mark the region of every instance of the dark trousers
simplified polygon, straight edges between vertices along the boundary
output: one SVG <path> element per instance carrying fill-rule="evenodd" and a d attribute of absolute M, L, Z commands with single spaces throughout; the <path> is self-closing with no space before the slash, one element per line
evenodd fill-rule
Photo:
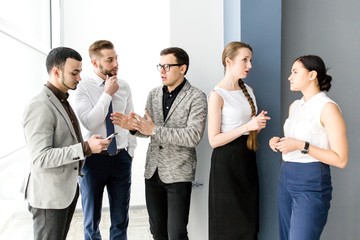
<path fill-rule="evenodd" d="M 257 165 L 255 152 L 247 148 L 248 135 L 243 135 L 229 143 L 213 149 L 211 160 L 211 165 L 209 179 L 209 240 L 257 240 L 259 228 L 259 185 Z"/>
<path fill-rule="evenodd" d="M 326 223 L 332 195 L 332 191 L 330 169 L 328 165 L 319 162 L 309 163 L 302 163 L 282 162 L 278 190 L 278 197 L 280 228 L 280 240 L 319 240 L 324 227 Z"/>
<path fill-rule="evenodd" d="M 191 192 L 191 182 L 180 182 L 168 184 L 161 182 L 157 170 L 150 179 L 145 179 L 145 183 L 146 203 L 149 216 L 150 230 L 153 236 L 154 240 L 188 240 L 187 226 L 190 206 Z"/>
<path fill-rule="evenodd" d="M 114 156 L 109 156 L 97 154 L 94 154 L 90 157 L 86 158 L 83 168 L 84 177 L 80 177 L 80 186 L 82 202 L 82 206 L 84 215 L 84 234 L 85 240 L 101 239 L 101 235 L 99 227 L 101 216 L 103 193 L 105 186 L 108 194 L 111 221 L 110 234 L 110 240 L 127 240 L 127 230 L 129 219 L 128 213 L 130 197 L 131 175 L 132 158 L 125 149 Z"/>
<path fill-rule="evenodd" d="M 30 212 L 33 216 L 33 222 L 34 240 L 65 240 L 70 227 L 70 225 L 76 206 L 79 195 L 79 190 L 78 187 L 75 196 L 71 204 L 67 208 L 63 209 L 44 209 L 34 208 L 29 205 L 28 207 Z"/>

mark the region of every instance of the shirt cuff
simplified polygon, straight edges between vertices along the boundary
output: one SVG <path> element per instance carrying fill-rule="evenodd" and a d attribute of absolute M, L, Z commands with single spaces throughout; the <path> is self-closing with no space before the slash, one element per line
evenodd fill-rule
<path fill-rule="evenodd" d="M 128 148 L 126 149 L 129 154 L 133 159 L 134 156 L 134 151 L 135 149 L 130 147 L 126 147 Z"/>
<path fill-rule="evenodd" d="M 88 142 L 86 141 L 87 142 L 82 142 L 83 152 L 85 157 L 87 157 L 91 156 L 92 152 L 91 154 L 91 150 Z"/>

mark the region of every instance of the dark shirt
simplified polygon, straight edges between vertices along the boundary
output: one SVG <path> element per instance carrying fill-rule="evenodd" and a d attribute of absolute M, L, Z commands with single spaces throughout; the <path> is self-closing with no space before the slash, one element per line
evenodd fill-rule
<path fill-rule="evenodd" d="M 164 122 L 166 118 L 172 105 L 176 98 L 178 94 L 181 90 L 185 84 L 187 80 L 185 78 L 184 81 L 171 92 L 168 91 L 168 87 L 164 85 L 162 89 L 163 91 L 163 110 Z"/>
<path fill-rule="evenodd" d="M 167 86 L 164 85 L 162 89 L 163 91 L 163 112 L 164 122 L 166 118 L 170 109 L 178 94 L 181 90 L 185 84 L 185 82 L 188 80 L 184 79 L 184 81 L 171 92 L 169 92 Z M 130 133 L 133 135 L 138 131 L 136 130 L 130 130 Z"/>
<path fill-rule="evenodd" d="M 59 100 L 66 111 L 71 121 L 77 137 L 78 141 L 82 143 L 83 151 L 85 156 L 90 156 L 91 154 L 91 150 L 89 146 L 88 142 L 83 142 L 83 138 L 82 137 L 79 123 L 76 116 L 67 99 L 69 95 L 68 93 L 64 93 L 58 89 L 49 82 L 47 82 L 46 85 L 55 95 Z"/>

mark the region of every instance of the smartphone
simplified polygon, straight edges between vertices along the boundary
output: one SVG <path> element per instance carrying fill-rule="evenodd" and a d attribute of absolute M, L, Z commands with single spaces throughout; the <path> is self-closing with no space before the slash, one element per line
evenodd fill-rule
<path fill-rule="evenodd" d="M 109 135 L 106 139 L 108 140 L 113 138 L 119 133 L 115 132 L 113 134 Z"/>

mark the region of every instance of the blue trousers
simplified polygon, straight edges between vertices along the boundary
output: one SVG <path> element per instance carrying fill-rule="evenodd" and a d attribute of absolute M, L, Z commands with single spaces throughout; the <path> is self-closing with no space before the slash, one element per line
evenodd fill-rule
<path fill-rule="evenodd" d="M 97 154 L 94 154 L 86 159 L 83 168 L 84 176 L 79 179 L 81 193 L 82 205 L 84 216 L 84 234 L 85 240 L 101 239 L 99 225 L 101 218 L 102 201 L 104 188 L 106 187 L 108 195 L 111 221 L 110 234 L 110 240 L 127 240 L 127 230 L 129 219 L 128 213 L 130 197 L 131 175 L 132 158 L 125 149 L 114 156 L 109 156 Z"/>
<path fill-rule="evenodd" d="M 332 198 L 332 189 L 330 167 L 327 165 L 319 162 L 307 163 L 301 163 L 283 162 L 281 165 L 280 179 L 278 185 L 278 200 L 279 216 L 280 240 L 319 240 L 324 227 L 327 221 L 328 213 L 330 206 L 330 202 Z"/>
<path fill-rule="evenodd" d="M 190 206 L 191 192 L 191 182 L 179 182 L 167 184 L 160 180 L 157 170 L 151 178 L 145 180 L 146 203 L 149 216 L 150 230 L 153 236 L 154 240 L 188 240 L 187 226 Z"/>

